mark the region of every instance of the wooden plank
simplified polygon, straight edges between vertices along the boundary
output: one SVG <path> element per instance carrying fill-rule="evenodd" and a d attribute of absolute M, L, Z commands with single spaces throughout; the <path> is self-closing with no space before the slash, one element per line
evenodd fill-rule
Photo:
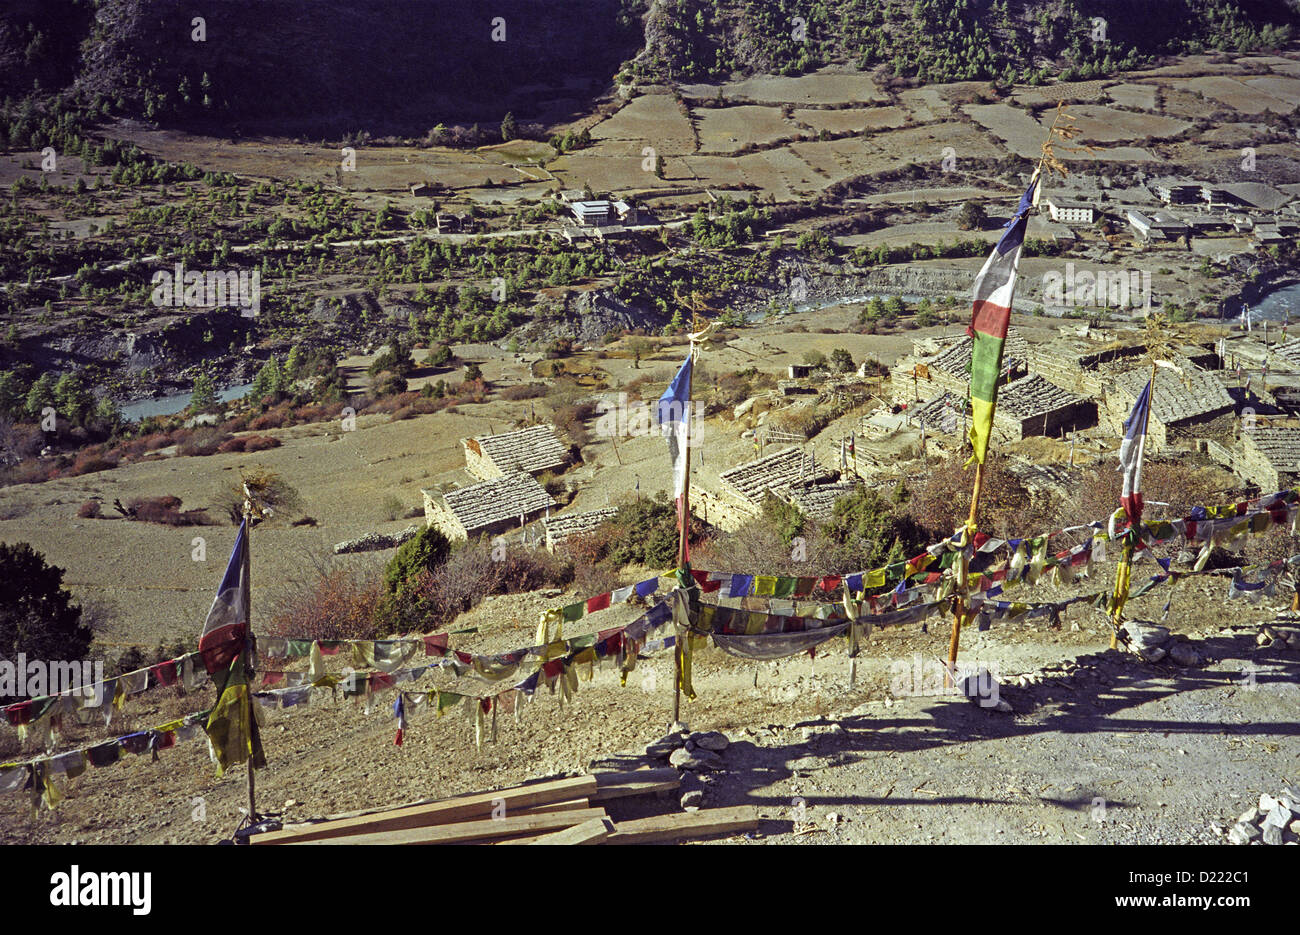
<path fill-rule="evenodd" d="M 680 774 L 675 767 L 618 772 L 606 772 L 594 774 L 598 785 L 597 791 L 590 798 L 593 803 L 631 796 L 674 790 L 680 788 Z"/>
<path fill-rule="evenodd" d="M 308 845 L 375 845 L 462 844 L 485 842 L 517 835 L 525 835 L 562 830 L 588 821 L 607 817 L 604 809 L 579 809 L 563 812 L 482 820 L 378 832 L 360 833 L 293 843 Z"/>
<path fill-rule="evenodd" d="M 540 845 L 592 845 L 602 843 L 613 831 L 614 825 L 608 818 L 591 820 L 569 828 L 531 840 L 529 844 Z"/>
<path fill-rule="evenodd" d="M 729 808 L 707 809 L 617 823 L 613 834 L 605 840 L 610 844 L 649 844 L 688 838 L 694 838 L 756 830 L 758 825 L 757 810 L 750 805 Z"/>
<path fill-rule="evenodd" d="M 597 782 L 593 776 L 580 776 L 497 791 L 467 795 L 425 805 L 413 806 L 375 814 L 329 821 L 258 835 L 250 839 L 253 844 L 297 843 L 339 836 L 392 831 L 487 818 L 499 802 L 504 801 L 508 816 L 512 809 L 521 809 L 590 797 L 597 790 Z"/>

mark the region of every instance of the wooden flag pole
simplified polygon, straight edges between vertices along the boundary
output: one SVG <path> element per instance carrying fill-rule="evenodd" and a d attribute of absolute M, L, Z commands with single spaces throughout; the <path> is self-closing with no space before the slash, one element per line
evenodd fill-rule
<path fill-rule="evenodd" d="M 957 659 L 959 650 L 960 634 L 967 613 L 966 600 L 967 581 L 969 566 L 964 547 L 960 561 L 959 586 L 954 601 L 954 619 L 949 648 L 948 669 L 945 676 L 949 687 L 955 684 Z M 967 545 L 972 545 L 976 525 L 976 516 L 981 494 L 984 475 L 984 463 L 977 463 L 972 496 L 972 502 L 966 528 Z"/>
<path fill-rule="evenodd" d="M 242 613 L 247 629 L 244 650 L 245 678 L 248 683 L 248 710 L 251 750 L 248 758 L 247 769 L 248 820 L 250 825 L 257 823 L 257 814 L 255 806 L 255 784 L 254 751 L 259 748 L 256 739 L 257 726 L 251 691 L 253 673 L 250 647 L 252 642 L 251 609 L 251 501 L 246 498 L 244 506 L 244 522 L 245 546 L 242 572 L 244 583 L 242 598 Z"/>
<path fill-rule="evenodd" d="M 1117 570 L 1110 649 L 1118 649 L 1118 636 L 1123 608 L 1128 596 L 1132 562 L 1135 550 L 1131 535 L 1126 538 L 1120 563 Z M 1156 364 L 1153 358 L 1147 408 L 1144 415 L 1142 453 L 1145 454 L 1145 442 L 1155 391 L 1154 383 L 1156 372 Z"/>

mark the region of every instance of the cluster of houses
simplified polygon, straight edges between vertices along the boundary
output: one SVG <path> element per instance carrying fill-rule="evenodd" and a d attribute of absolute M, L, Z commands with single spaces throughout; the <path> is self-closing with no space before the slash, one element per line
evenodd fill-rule
<path fill-rule="evenodd" d="M 1300 235 L 1300 203 L 1270 186 L 1260 183 L 1245 183 L 1221 185 L 1195 181 L 1164 180 L 1152 184 L 1149 189 L 1152 199 L 1161 205 L 1157 208 L 1141 205 L 1118 206 L 1118 212 L 1140 242 L 1157 244 L 1189 239 L 1194 236 L 1234 235 L 1249 236 L 1259 247 L 1292 242 Z M 1069 226 L 1092 225 L 1104 213 L 1088 201 L 1055 195 L 1044 200 L 1051 221 Z"/>

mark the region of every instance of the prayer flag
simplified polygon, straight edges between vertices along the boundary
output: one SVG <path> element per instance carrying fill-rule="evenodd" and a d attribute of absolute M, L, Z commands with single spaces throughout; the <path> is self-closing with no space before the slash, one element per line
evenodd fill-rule
<path fill-rule="evenodd" d="M 1125 434 L 1120 448 L 1118 470 L 1123 472 L 1121 504 L 1132 526 L 1140 522 L 1144 504 L 1140 486 L 1146 431 L 1152 388 L 1152 383 L 1148 381 L 1124 424 Z"/>
<path fill-rule="evenodd" d="M 1009 326 L 1018 266 L 1026 230 L 1029 211 L 1034 206 L 1038 176 L 1035 172 L 1014 214 L 1005 227 L 1003 234 L 975 280 L 972 322 L 967 331 L 972 339 L 970 394 L 972 413 L 970 437 L 973 450 L 972 462 L 985 463 L 1002 368 L 1003 350 Z"/>
<path fill-rule="evenodd" d="M 199 639 L 199 650 L 209 675 L 228 668 L 235 657 L 242 651 L 248 625 L 245 609 L 248 585 L 244 573 L 247 544 L 247 519 L 240 527 L 229 562 Z"/>

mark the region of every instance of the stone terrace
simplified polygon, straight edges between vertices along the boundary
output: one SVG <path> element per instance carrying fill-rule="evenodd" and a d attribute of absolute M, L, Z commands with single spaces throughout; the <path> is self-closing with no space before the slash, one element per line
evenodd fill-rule
<path fill-rule="evenodd" d="M 617 513 L 617 508 L 610 507 L 590 511 L 566 514 L 547 518 L 543 522 L 546 535 L 546 547 L 552 551 L 556 545 L 573 536 L 585 534 L 594 530 Z"/>

